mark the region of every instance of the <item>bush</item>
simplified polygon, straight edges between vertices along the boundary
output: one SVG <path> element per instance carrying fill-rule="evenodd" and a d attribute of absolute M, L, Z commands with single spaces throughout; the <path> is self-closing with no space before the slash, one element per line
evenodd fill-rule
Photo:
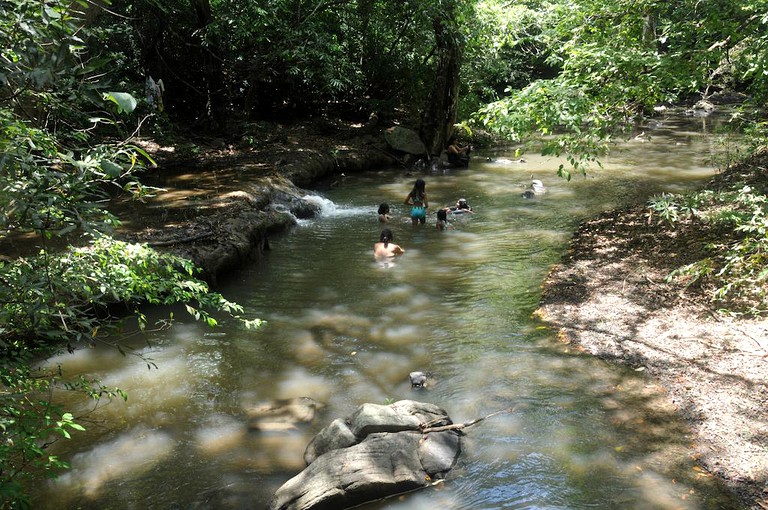
<path fill-rule="evenodd" d="M 717 242 L 708 243 L 705 248 L 710 255 L 700 260 L 677 269 L 668 276 L 670 280 L 681 277 L 687 278 L 690 282 L 709 283 L 709 298 L 725 311 L 753 316 L 764 316 L 768 311 L 768 200 L 765 195 L 751 186 L 744 185 L 737 189 L 714 192 L 706 191 L 684 196 L 664 195 L 652 199 L 648 206 L 662 219 L 672 224 L 679 223 L 685 219 L 693 219 L 707 226 L 710 231 L 716 233 Z"/>

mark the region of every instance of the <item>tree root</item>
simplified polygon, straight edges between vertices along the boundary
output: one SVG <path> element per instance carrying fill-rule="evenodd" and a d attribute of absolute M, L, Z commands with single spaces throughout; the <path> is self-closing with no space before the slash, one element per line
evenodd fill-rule
<path fill-rule="evenodd" d="M 188 243 L 213 236 L 213 233 L 210 232 L 178 239 L 162 241 L 152 241 L 145 243 L 149 246 L 155 247 L 162 246 L 170 246 L 178 244 Z"/>

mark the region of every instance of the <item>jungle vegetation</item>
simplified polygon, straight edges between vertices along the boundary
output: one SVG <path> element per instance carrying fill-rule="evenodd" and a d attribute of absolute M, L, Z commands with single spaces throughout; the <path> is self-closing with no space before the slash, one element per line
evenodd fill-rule
<path fill-rule="evenodd" d="M 488 129 L 517 141 L 548 134 L 547 153 L 567 156 L 571 166 L 559 168 L 563 178 L 585 170 L 619 137 L 659 106 L 693 102 L 720 93 L 742 92 L 746 100 L 732 121 L 750 132 L 753 150 L 765 142 L 765 123 L 753 112 L 768 99 L 768 0 L 600 0 L 112 0 L 0 0 L 0 247 L 22 239 L 27 251 L 0 253 L 0 506 L 11 508 L 26 506 L 25 482 L 36 477 L 56 475 L 66 464 L 48 453 L 47 446 L 81 428 L 76 417 L 50 400 L 52 387 L 81 391 L 86 399 L 125 398 L 122 390 L 35 369 L 37 361 L 58 351 L 93 344 L 121 331 L 149 327 L 138 305 L 184 303 L 192 315 L 214 326 L 219 312 L 237 316 L 243 309 L 208 288 L 188 261 L 114 239 L 119 219 L 106 211 L 104 203 L 120 193 L 138 199 L 158 191 L 141 183 L 140 172 L 154 161 L 134 142 L 138 136 L 174 141 L 188 135 L 243 136 L 255 123 L 318 116 L 364 121 L 373 112 L 394 118 L 418 111 L 410 120 L 434 153 L 456 129 Z M 723 284 L 720 298 L 745 287 L 757 314 L 765 310 L 766 269 L 758 253 L 766 253 L 765 190 L 752 189 L 705 200 L 726 202 L 733 212 L 725 221 L 738 221 L 743 235 L 722 242 L 733 249 L 726 271 L 715 259 L 696 269 L 698 276 L 721 276 L 740 285 Z M 679 220 L 680 199 L 665 197 L 652 204 L 669 221 Z M 748 238 L 749 252 L 736 243 Z M 688 218 L 698 210 L 688 206 Z"/>

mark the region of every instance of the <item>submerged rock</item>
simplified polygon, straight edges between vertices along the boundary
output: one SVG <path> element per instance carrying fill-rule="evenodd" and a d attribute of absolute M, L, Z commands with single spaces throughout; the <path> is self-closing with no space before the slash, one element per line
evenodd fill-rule
<path fill-rule="evenodd" d="M 433 404 L 406 400 L 389 405 L 365 404 L 344 420 L 338 419 L 319 432 L 310 443 L 305 453 L 307 468 L 279 488 L 268 505 L 269 510 L 342 509 L 431 485 L 434 480 L 444 478 L 455 464 L 461 451 L 461 434 L 457 429 L 424 433 L 422 429 L 453 424 L 446 412 Z"/>

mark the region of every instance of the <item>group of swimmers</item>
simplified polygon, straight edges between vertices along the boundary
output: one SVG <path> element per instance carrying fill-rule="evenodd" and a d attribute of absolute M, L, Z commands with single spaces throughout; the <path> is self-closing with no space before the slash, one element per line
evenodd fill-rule
<path fill-rule="evenodd" d="M 415 182 L 413 187 L 405 199 L 404 204 L 411 206 L 410 216 L 413 226 L 426 223 L 426 211 L 429 206 L 425 188 L 426 184 L 424 180 L 419 178 Z M 383 229 L 380 236 L 380 240 L 374 244 L 374 256 L 377 258 L 392 257 L 403 254 L 405 250 L 398 245 L 393 243 L 393 235 L 391 229 Z M 436 214 L 437 219 L 435 227 L 439 230 L 444 230 L 448 228 L 448 213 L 459 214 L 464 214 L 473 212 L 466 199 L 460 198 L 457 202 L 455 207 L 445 207 L 438 210 Z M 387 223 L 391 219 L 390 208 L 387 203 L 381 203 L 378 210 L 378 218 L 381 223 Z"/>

